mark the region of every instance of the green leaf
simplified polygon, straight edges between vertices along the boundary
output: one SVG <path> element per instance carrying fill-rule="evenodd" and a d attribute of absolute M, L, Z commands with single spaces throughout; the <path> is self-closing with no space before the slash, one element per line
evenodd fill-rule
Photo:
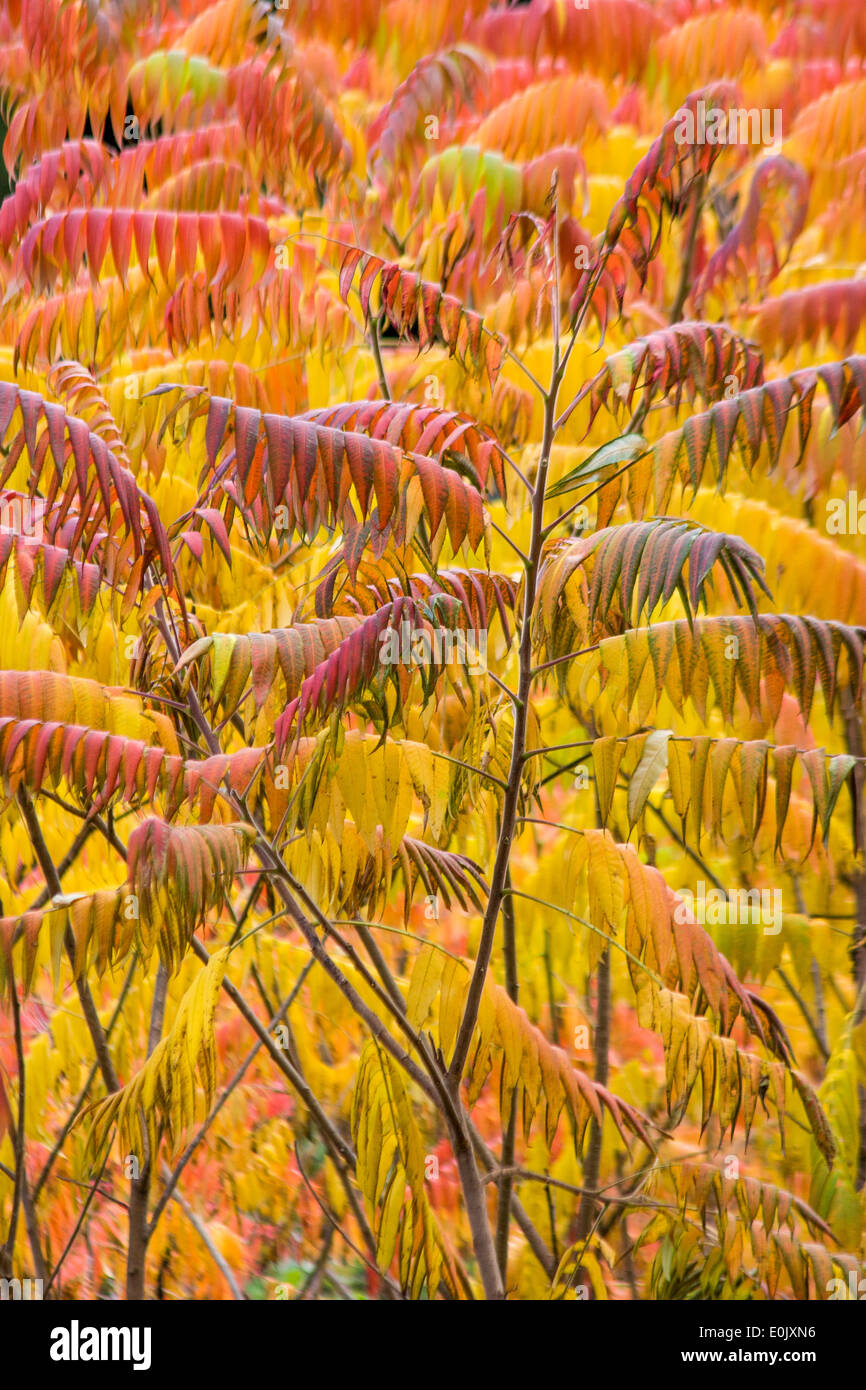
<path fill-rule="evenodd" d="M 654 730 L 647 735 L 640 761 L 628 787 L 627 807 L 630 830 L 637 822 L 660 775 L 667 767 L 668 745 L 672 730 Z"/>
<path fill-rule="evenodd" d="M 579 465 L 568 473 L 547 491 L 547 497 L 559 496 L 571 491 L 598 476 L 607 468 L 632 462 L 648 448 L 646 439 L 641 434 L 626 434 L 601 446 Z"/>

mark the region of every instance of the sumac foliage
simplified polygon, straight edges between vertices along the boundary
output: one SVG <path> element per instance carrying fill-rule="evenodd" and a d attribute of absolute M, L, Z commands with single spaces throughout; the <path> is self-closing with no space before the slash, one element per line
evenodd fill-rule
<path fill-rule="evenodd" d="M 638 0 L 376 3 L 20 0 L 0 8 L 4 189 L 0 215 L 0 1278 L 42 1277 L 51 1298 L 769 1299 L 828 1299 L 863 1277 L 866 1164 L 866 292 L 862 275 L 866 197 L 866 40 L 858 0 L 749 6 Z"/>

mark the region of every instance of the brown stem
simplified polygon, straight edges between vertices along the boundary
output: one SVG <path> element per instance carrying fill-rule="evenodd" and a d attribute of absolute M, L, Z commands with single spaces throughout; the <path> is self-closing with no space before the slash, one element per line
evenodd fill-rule
<path fill-rule="evenodd" d="M 594 1044 L 594 1079 L 597 1084 L 607 1086 L 609 1075 L 609 1058 L 611 1011 L 611 950 L 608 946 L 601 957 L 598 970 L 596 1020 Z M 602 1125 L 594 1119 L 591 1123 L 587 1156 L 584 1168 L 584 1183 L 593 1192 L 599 1188 L 602 1141 Z M 589 1232 L 605 1210 L 593 1198 L 585 1194 L 581 1199 L 576 1222 L 576 1239 L 586 1242 Z M 594 783 L 596 822 L 600 828 L 603 822 L 596 783 Z M 590 718 L 588 730 L 594 738 L 599 734 L 594 719 Z"/>
<path fill-rule="evenodd" d="M 18 1092 L 17 1121 L 14 1133 L 15 1173 L 12 1203 L 5 1243 L 0 1248 L 0 1276 L 7 1277 L 11 1276 L 19 1211 L 21 1207 L 24 1178 L 25 1128 L 24 1116 L 26 1096 L 26 1072 L 20 1021 L 20 1008 L 15 980 L 10 978 L 10 997 L 16 1053 L 18 1060 Z"/>
<path fill-rule="evenodd" d="M 57 866 L 58 880 L 62 880 L 63 876 L 75 861 L 86 842 L 96 827 L 93 821 L 87 821 L 81 828 L 64 857 Z M 52 895 L 47 885 L 30 906 L 28 910 L 33 911 L 39 910 L 47 904 Z"/>
<path fill-rule="evenodd" d="M 542 544 L 544 496 L 553 438 L 553 427 L 557 391 L 555 386 L 546 396 L 541 457 L 533 503 L 531 539 L 524 593 L 523 619 L 519 652 L 520 671 L 514 717 L 514 727 L 511 758 L 504 796 L 497 850 L 490 882 L 490 888 L 475 965 L 449 1071 L 449 1078 L 455 1094 L 463 1075 L 480 1006 L 481 998 L 491 958 L 505 886 L 521 788 L 532 672 L 532 625 Z"/>
<path fill-rule="evenodd" d="M 376 1015 L 369 1010 L 324 949 L 312 925 L 306 918 L 289 890 L 290 875 L 280 856 L 266 837 L 261 826 L 237 793 L 223 793 L 238 815 L 254 824 L 258 832 L 256 851 L 264 867 L 275 874 L 275 885 L 291 918 L 301 929 L 314 957 L 334 979 L 364 1020 L 372 1019 L 376 1036 L 401 1065 L 417 1079 L 427 1094 L 433 1089 L 407 1053 L 403 1052 Z M 236 988 L 224 977 L 222 987 L 305 1103 L 318 1126 L 344 1187 L 349 1204 L 375 1261 L 377 1244 L 349 1179 L 345 1165 L 355 1165 L 355 1153 L 333 1126 L 303 1077 L 276 1046 Z M 189 686 L 185 694 L 193 726 L 198 730 L 211 754 L 220 752 L 220 745 L 206 717 L 193 687 Z M 159 602 L 156 607 L 157 618 L 167 649 L 176 662 L 180 656 L 179 645 Z M 205 947 L 193 937 L 192 947 L 202 961 L 211 959 Z M 323 924 L 332 930 L 331 924 L 323 917 Z M 390 1290 L 393 1282 L 383 1275 Z"/>
<path fill-rule="evenodd" d="M 75 982 L 82 1010 L 91 1038 L 106 1090 L 112 1092 L 120 1089 L 104 1033 L 87 981 L 81 976 L 77 976 Z M 52 896 L 60 894 L 62 890 L 58 873 L 45 843 L 32 800 L 26 787 L 22 784 L 18 790 L 18 802 L 35 853 L 47 885 Z M 71 928 L 67 927 L 64 939 L 64 945 L 74 973 L 75 943 Z"/>
<path fill-rule="evenodd" d="M 35 1205 L 43 1188 L 62 1149 L 64 1142 L 85 1102 L 98 1070 L 98 1063 L 94 1063 L 72 1110 L 68 1115 L 34 1186 L 32 1197 Z M 110 1037 L 119 1016 L 137 964 L 137 959 L 133 959 L 122 986 L 111 1018 L 105 1031 L 106 1043 Z"/>
<path fill-rule="evenodd" d="M 33 1264 L 34 1275 L 42 1284 L 43 1296 L 47 1296 L 49 1282 L 36 1219 L 34 1200 L 28 1185 L 26 1170 L 26 1133 L 25 1129 L 26 1065 L 20 1017 L 20 1007 L 15 980 L 12 976 L 9 981 L 13 1028 L 18 1074 L 18 1108 L 17 1123 L 12 1134 L 16 1163 L 14 1177 L 13 1200 L 6 1240 L 0 1250 L 0 1276 L 6 1278 L 12 1275 L 19 1206 L 23 1210 Z"/>
<path fill-rule="evenodd" d="M 596 1022 L 594 1044 L 594 1079 L 597 1084 L 607 1086 L 609 1067 L 610 1007 L 611 989 L 611 964 L 610 949 L 606 948 L 598 967 Z M 602 1127 L 594 1118 L 591 1122 L 587 1153 L 583 1176 L 584 1185 L 589 1191 L 582 1196 L 576 1220 L 575 1237 L 577 1241 L 585 1240 L 596 1216 L 597 1201 L 593 1195 L 599 1184 L 602 1138 Z"/>
<path fill-rule="evenodd" d="M 138 1177 L 132 1177 L 130 1185 L 126 1290 L 126 1300 L 142 1301 L 145 1296 L 146 1255 L 149 1235 L 147 1213 L 153 1164 L 156 1154 L 141 1154 L 141 1169 Z M 168 977 L 165 967 L 160 962 L 156 977 L 151 1012 L 147 1050 L 149 1058 L 161 1037 L 164 1019 Z"/>
<path fill-rule="evenodd" d="M 348 1200 L 368 1248 L 375 1259 L 376 1242 L 348 1177 L 347 1166 L 354 1169 L 356 1158 L 354 1150 L 333 1125 L 303 1076 L 292 1064 L 270 1036 L 238 990 L 228 979 L 224 978 L 221 986 L 276 1064 L 286 1077 L 310 1113 L 321 1135 L 344 1188 Z M 200 960 L 206 964 L 210 958 L 206 948 L 194 937 L 191 945 Z"/>
<path fill-rule="evenodd" d="M 151 1215 L 148 1231 L 148 1240 L 150 1240 L 163 1211 L 184 1170 L 215 1119 L 233 1092 L 243 1079 L 252 1063 L 262 1048 L 262 1043 L 257 1041 L 233 1076 L 223 1089 L 221 1096 L 206 1118 L 169 1175 Z M 274 1012 L 267 1026 L 268 1033 L 278 1025 L 294 1001 L 301 986 L 312 968 L 313 962 L 308 961 L 292 990 L 278 1010 Z"/>
<path fill-rule="evenodd" d="M 312 1301 L 316 1299 L 324 1278 L 336 1231 L 336 1227 L 328 1221 L 327 1229 L 323 1228 L 319 1238 L 321 1246 L 320 1253 L 316 1262 L 297 1297 L 297 1301 Z"/>
<path fill-rule="evenodd" d="M 27 1178 L 26 1163 L 25 1098 L 26 1074 L 26 1064 L 20 1018 L 20 1008 L 14 978 L 10 980 L 19 1083 L 18 1100 L 18 1126 L 15 1138 L 16 1160 L 16 1196 L 20 1196 L 32 1257 L 35 1277 L 41 1281 L 45 1297 L 50 1286 L 47 1269 L 43 1255 L 35 1210 L 35 1203 L 30 1191 Z M 10 1223 L 9 1239 L 7 1243 L 10 1259 L 14 1254 L 15 1220 Z"/>
<path fill-rule="evenodd" d="M 55 1281 L 59 1279 L 62 1266 L 83 1225 L 96 1192 L 100 1190 L 99 1186 L 108 1160 L 107 1155 L 96 1178 L 90 1187 L 75 1226 L 56 1264 L 46 1285 L 46 1292 Z"/>
<path fill-rule="evenodd" d="M 475 1253 L 486 1299 L 495 1301 L 505 1298 L 504 1286 L 493 1243 L 488 1217 L 485 1188 L 480 1179 L 470 1139 L 465 1130 L 458 1133 L 452 1133 L 451 1142 L 460 1180 Z"/>
<path fill-rule="evenodd" d="M 501 1159 L 502 1173 L 498 1186 L 497 1219 L 495 1238 L 496 1257 L 503 1283 L 507 1282 L 508 1245 L 512 1195 L 517 1116 L 516 1098 L 514 1097 L 503 1142 Z M 514 901 L 511 891 L 511 876 L 508 870 L 506 876 L 507 893 L 503 900 L 503 937 L 506 984 L 506 991 L 514 1004 L 518 1002 L 519 988 Z"/>
<path fill-rule="evenodd" d="M 290 872 L 275 847 L 268 839 L 260 822 L 235 791 L 224 791 L 223 795 L 238 815 L 254 827 L 259 835 L 253 847 L 263 866 L 273 874 L 274 887 L 282 899 L 288 915 L 300 930 L 312 954 L 341 991 L 372 1034 L 425 1093 L 446 1112 L 452 1109 L 452 1101 L 430 1060 L 421 1039 L 389 996 L 369 974 L 360 960 Z M 325 949 L 313 924 L 301 909 L 298 900 L 303 901 L 325 931 L 340 940 L 367 983 L 390 1011 L 400 1029 L 423 1058 L 430 1072 L 430 1080 L 409 1054 L 397 1042 L 374 1011 L 368 1007 L 357 991 Z M 186 693 L 191 716 L 212 755 L 221 752 L 219 743 L 202 709 L 195 690 L 190 685 Z M 165 620 L 164 615 L 160 615 L 161 631 L 167 647 L 176 661 L 180 659 L 179 647 Z M 160 614 L 158 603 L 155 611 Z"/>
<path fill-rule="evenodd" d="M 861 760 L 852 769 L 854 793 L 854 847 L 859 863 L 852 876 L 856 913 L 856 919 L 852 931 L 851 959 L 856 995 L 853 1023 L 857 1026 L 866 1016 L 866 768 Z M 843 699 L 842 708 L 849 753 L 860 760 L 864 756 L 864 741 L 861 714 L 853 695 L 849 690 Z M 866 1187 L 866 1088 L 861 1083 L 858 1087 L 859 1117 L 858 1188 Z"/>
<path fill-rule="evenodd" d="M 556 1268 L 556 1262 L 541 1236 L 525 1211 L 516 1194 L 512 1190 L 511 1199 L 511 1209 L 516 1223 L 522 1231 L 533 1254 L 548 1277 L 552 1278 Z M 470 1118 L 466 1122 L 476 1156 L 487 1174 L 485 1182 L 498 1180 L 499 1166 L 493 1153 L 486 1144 Z"/>
<path fill-rule="evenodd" d="M 184 1212 L 188 1220 L 199 1237 L 229 1286 L 233 1299 L 243 1302 L 244 1296 L 226 1260 L 216 1246 L 204 1223 L 181 1193 L 175 1191 L 172 1196 Z M 168 1177 L 169 1171 L 167 1165 L 162 1164 L 164 1175 Z"/>
<path fill-rule="evenodd" d="M 389 385 L 382 360 L 378 329 L 379 318 L 371 314 L 369 319 L 371 348 L 375 363 L 381 392 L 384 400 L 389 402 L 392 398 Z"/>
<path fill-rule="evenodd" d="M 41 1246 L 40 1235 L 33 1198 L 29 1188 L 25 1168 L 22 1184 L 22 1204 L 31 1252 L 35 1276 L 42 1281 L 43 1289 L 43 1298 L 47 1296 L 49 1281 L 47 1268 Z"/>
<path fill-rule="evenodd" d="M 557 210 L 554 204 L 553 222 L 554 278 L 552 293 L 554 320 L 553 360 L 550 387 L 544 395 L 544 420 L 539 465 L 533 494 L 530 545 L 525 561 L 526 572 L 519 656 L 519 673 L 510 764 L 502 806 L 499 836 L 478 950 L 448 1075 L 449 1091 L 457 1104 L 493 950 L 499 915 L 504 896 L 521 790 L 533 665 L 532 658 L 532 628 L 544 535 L 544 511 L 547 477 L 555 432 L 556 406 L 561 377 L 560 324 Z M 488 1300 L 504 1298 L 504 1285 L 487 1217 L 483 1188 L 469 1141 L 464 1152 L 456 1156 L 472 1229 L 473 1242 Z"/>
<path fill-rule="evenodd" d="M 459 1077 L 450 1081 L 444 1078 L 426 1046 L 386 990 L 380 989 L 355 954 L 352 961 L 391 1013 L 397 1025 L 422 1060 L 427 1074 L 395 1039 L 375 1012 L 369 1007 L 326 950 L 312 922 L 300 907 L 302 901 L 325 931 L 339 938 L 337 931 L 292 875 L 254 815 L 235 792 L 225 793 L 234 808 L 259 831 L 254 848 L 264 868 L 274 871 L 274 883 L 293 922 L 298 926 L 312 954 L 337 985 L 367 1029 L 441 1111 L 448 1126 L 469 1219 L 475 1253 L 487 1300 L 505 1297 L 486 1211 L 486 1200 L 469 1137 L 466 1116 L 459 1099 Z M 525 742 L 526 712 L 524 701 L 516 710 L 515 723 L 522 718 L 522 732 L 515 740 L 512 763 L 513 800 L 507 844 L 513 832 Z M 219 753 L 219 743 L 204 714 L 192 684 L 185 691 L 191 717 L 211 753 Z M 542 542 L 541 530 L 546 466 L 540 472 L 540 495 L 534 526 L 536 541 L 536 568 Z M 156 615 L 168 650 L 179 661 L 179 646 L 158 603 Z M 530 604 L 527 613 L 523 666 L 527 696 L 531 671 Z M 549 462 L 556 392 L 555 388 L 547 405 L 547 458 Z M 491 949 L 503 884 L 499 881 L 499 900 L 488 928 Z M 484 976 L 477 983 L 476 1015 Z M 468 1028 L 466 1048 L 474 1026 L 474 1017 Z M 239 1008 L 242 997 L 234 990 Z"/>

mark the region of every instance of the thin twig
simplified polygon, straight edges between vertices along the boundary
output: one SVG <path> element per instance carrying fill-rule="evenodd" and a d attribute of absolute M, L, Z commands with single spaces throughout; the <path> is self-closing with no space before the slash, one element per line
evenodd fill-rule
<path fill-rule="evenodd" d="M 376 367 L 381 394 L 385 400 L 390 402 L 392 397 L 382 359 L 378 330 L 379 317 L 370 313 L 369 318 L 369 334 L 372 353 Z"/>

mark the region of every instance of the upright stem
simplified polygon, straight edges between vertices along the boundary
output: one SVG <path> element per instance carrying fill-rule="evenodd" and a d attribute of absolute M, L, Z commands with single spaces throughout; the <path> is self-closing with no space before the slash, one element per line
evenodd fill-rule
<path fill-rule="evenodd" d="M 609 1067 L 610 1006 L 611 990 L 611 966 L 610 949 L 606 948 L 599 964 L 597 983 L 597 999 L 594 1056 L 594 1079 L 597 1084 L 607 1086 Z M 577 1242 L 585 1240 L 596 1216 L 598 1203 L 592 1194 L 598 1189 L 600 1172 L 602 1137 L 602 1127 L 594 1118 L 591 1122 L 586 1161 L 584 1165 L 583 1184 L 586 1190 L 582 1196 L 577 1216 L 575 1232 Z"/>
<path fill-rule="evenodd" d="M 228 1263 L 215 1244 L 204 1221 L 200 1218 L 183 1195 L 175 1190 L 172 1195 L 185 1214 L 191 1225 L 198 1235 L 228 1285 L 234 1300 L 240 1301 L 244 1300 L 244 1295 Z M 162 1164 L 163 1176 L 170 1176 L 167 1164 Z"/>
<path fill-rule="evenodd" d="M 104 1032 L 86 979 L 82 976 L 77 976 L 75 982 L 82 1010 L 94 1047 L 106 1090 L 112 1093 L 120 1088 L 108 1048 Z M 51 896 L 60 894 L 62 890 L 59 876 L 46 845 L 31 797 L 23 783 L 18 789 L 18 802 L 38 861 Z M 67 927 L 63 943 L 74 971 L 75 943 L 71 929 Z"/>
<path fill-rule="evenodd" d="M 532 678 L 532 642 L 531 633 L 543 539 L 543 517 L 546 482 L 554 433 L 554 423 L 558 390 L 558 352 L 555 351 L 555 376 L 552 388 L 545 398 L 542 449 L 533 501 L 531 538 L 526 573 L 519 658 L 519 675 L 511 757 L 503 802 L 497 851 L 490 881 L 490 890 L 475 964 L 453 1057 L 449 1069 L 449 1081 L 455 1095 L 463 1076 L 493 948 L 500 909 L 502 904 L 518 807 L 524 762 L 529 701 Z"/>
<path fill-rule="evenodd" d="M 474 968 L 447 1078 L 448 1087 L 456 1106 L 459 1102 L 459 1090 L 469 1054 L 494 945 L 498 920 L 506 887 L 524 768 L 529 701 L 533 672 L 532 625 L 544 537 L 544 509 L 547 477 L 555 432 L 556 406 L 561 377 L 559 282 L 556 217 L 554 211 L 553 360 L 550 389 L 544 394 L 544 420 L 540 459 L 533 495 L 530 546 L 524 561 L 526 573 L 519 654 L 519 677 L 514 709 L 514 726 L 510 763 L 503 800 L 497 849 L 490 881 L 490 889 Z M 458 1166 L 472 1226 L 473 1241 L 488 1298 L 504 1298 L 504 1289 L 500 1265 L 487 1221 L 480 1178 L 471 1145 L 467 1145 L 462 1164 L 458 1157 Z"/>
<path fill-rule="evenodd" d="M 601 1211 L 601 1206 L 593 1195 L 599 1187 L 602 1141 L 602 1125 L 593 1118 L 591 1122 L 587 1154 L 584 1166 L 583 1185 L 585 1190 L 582 1196 L 575 1223 L 576 1241 L 587 1242 Z M 597 1085 L 607 1086 L 609 1074 L 610 1015 L 611 997 L 611 953 L 609 945 L 601 957 L 598 970 L 594 1050 L 594 1079 Z M 594 783 L 596 823 L 600 828 L 603 822 L 597 787 Z M 588 730 L 594 739 L 599 735 L 594 719 L 590 716 Z"/>
<path fill-rule="evenodd" d="M 497 1261 L 502 1281 L 506 1283 L 509 1234 L 517 1119 L 517 1105 L 513 1102 L 502 1146 L 501 1166 L 503 1171 L 499 1182 L 495 1242 Z M 503 931 L 506 991 L 515 1004 L 518 1000 L 519 991 L 514 900 L 511 890 L 511 878 L 509 870 L 506 874 L 506 893 L 503 900 Z"/>
<path fill-rule="evenodd" d="M 41 1281 L 47 1293 L 48 1275 L 43 1256 L 33 1200 L 28 1185 L 26 1167 L 26 1062 L 21 1025 L 21 1013 L 14 976 L 10 981 L 10 989 L 18 1073 L 18 1105 L 17 1126 L 14 1137 L 16 1158 L 15 1187 L 12 1216 L 10 1220 L 6 1244 L 0 1251 L 0 1266 L 7 1264 L 11 1273 L 17 1225 L 17 1214 L 19 1199 L 23 1212 L 30 1245 L 35 1277 Z"/>
<path fill-rule="evenodd" d="M 72 1109 L 68 1114 L 34 1186 L 32 1196 L 35 1205 L 44 1186 L 63 1147 L 67 1136 L 84 1105 L 99 1068 L 95 1061 L 91 1067 L 81 1091 Z M 106 1045 L 120 1014 L 139 959 L 135 956 L 125 977 L 111 1018 L 105 1031 Z"/>
<path fill-rule="evenodd" d="M 856 918 L 852 932 L 851 959 L 856 995 L 853 1023 L 859 1024 L 866 1015 L 866 775 L 863 762 L 858 762 L 852 770 L 855 804 L 854 825 L 855 849 L 859 863 L 852 876 L 856 910 Z M 862 759 L 864 755 L 863 729 L 860 712 L 852 694 L 845 694 L 842 706 L 849 754 Z M 866 1187 L 866 1088 L 861 1083 L 858 1087 L 859 1117 L 858 1188 Z"/>
<path fill-rule="evenodd" d="M 378 330 L 379 318 L 371 314 L 369 319 L 370 331 L 370 341 L 372 353 L 376 367 L 380 389 L 384 400 L 389 402 L 392 398 L 382 358 Z"/>
<path fill-rule="evenodd" d="M 466 1128 L 466 1117 L 459 1104 L 455 1105 L 423 1042 L 405 1017 L 405 1007 L 398 1008 L 388 992 L 380 990 L 353 953 L 353 963 L 380 999 L 390 1006 L 391 1013 L 430 1071 L 430 1079 L 409 1054 L 394 1039 L 375 1012 L 370 1009 L 324 947 L 315 926 L 299 905 L 303 902 L 326 933 L 339 938 L 333 926 L 291 874 L 256 817 L 236 791 L 223 793 L 237 814 L 256 828 L 255 850 L 264 868 L 274 874 L 273 882 L 290 918 L 299 928 L 313 956 L 333 980 L 370 1031 L 431 1100 L 438 1105 L 447 1122 L 459 1168 L 463 1166 L 471 1183 L 466 1157 L 475 1177 L 475 1192 L 464 1186 L 464 1194 L 474 1234 L 485 1196 L 474 1162 Z M 193 686 L 185 694 L 193 727 L 199 731 L 210 754 L 219 753 L 220 744 L 204 713 Z M 177 661 L 180 656 L 179 646 L 160 600 L 155 607 L 156 618 L 169 654 Z M 495 1259 L 479 1256 L 479 1265 L 487 1297 L 501 1297 L 501 1282 L 497 1287 Z M 264 1033 L 236 990 L 225 979 L 222 984 L 272 1054 L 276 1051 L 270 1038 Z M 193 938 L 192 945 L 202 959 L 209 958 L 206 949 Z M 289 1072 L 288 1061 L 277 1054 L 282 1070 Z M 489 1228 L 484 1217 L 483 1222 L 492 1254 Z M 345 1187 L 351 1203 L 353 1195 L 347 1182 Z M 322 1131 L 328 1143 L 327 1126 Z M 341 1140 L 336 1147 L 347 1149 Z"/>
<path fill-rule="evenodd" d="M 145 1295 L 146 1256 L 148 1241 L 148 1219 L 147 1214 L 153 1161 L 157 1155 L 146 1154 L 141 1156 L 141 1170 L 138 1177 L 131 1178 L 129 1206 L 129 1234 L 126 1279 L 126 1300 L 143 1300 Z M 168 975 L 161 962 L 157 971 L 152 1004 L 147 1051 L 149 1058 L 161 1037 L 166 1003 Z"/>
<path fill-rule="evenodd" d="M 26 1072 L 20 1022 L 20 1010 L 15 979 L 10 979 L 10 997 L 13 1020 L 13 1029 L 18 1060 L 18 1114 L 14 1133 L 15 1177 L 11 1209 L 5 1242 L 0 1249 L 0 1276 L 8 1277 L 12 1274 L 14 1251 L 19 1211 L 21 1206 L 24 1179 L 25 1139 L 25 1125 L 24 1114 L 26 1098 Z"/>

